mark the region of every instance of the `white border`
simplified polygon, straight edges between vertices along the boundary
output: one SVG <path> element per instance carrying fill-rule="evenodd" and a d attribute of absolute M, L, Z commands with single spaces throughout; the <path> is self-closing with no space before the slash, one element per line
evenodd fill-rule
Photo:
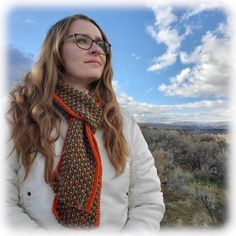
<path fill-rule="evenodd" d="M 10 10 L 15 7 L 33 7 L 37 6 L 46 7 L 66 7 L 77 6 L 79 5 L 85 7 L 117 7 L 122 8 L 133 7 L 143 7 L 155 1 L 161 4 L 170 4 L 174 6 L 189 6 L 202 3 L 215 4 L 217 3 L 228 10 L 230 16 L 230 20 L 232 33 L 232 43 L 233 41 L 232 50 L 232 67 L 231 90 L 232 104 L 236 105 L 236 80 L 235 82 L 236 69 L 235 65 L 236 59 L 236 39 L 235 35 L 236 23 L 236 8 L 234 5 L 233 0 L 187 0 L 155 0 L 151 1 L 139 0 L 114 0 L 116 1 L 96 0 L 53 0 L 50 1 L 46 0 L 29 0 L 9 0 L 5 1 L 1 1 L 0 22 L 0 84 L 0 100 L 7 89 L 5 89 L 6 67 L 6 47 L 7 43 L 6 38 L 6 18 Z M 175 235 L 190 235 L 188 234 L 207 235 L 211 234 L 218 235 L 230 235 L 234 234 L 235 223 L 235 189 L 234 184 L 236 171 L 234 170 L 235 164 L 236 153 L 235 149 L 236 145 L 236 127 L 233 121 L 231 128 L 231 134 L 232 148 L 228 167 L 229 177 L 229 220 L 225 227 L 214 230 L 198 230 L 194 229 L 178 230 L 175 229 L 171 230 L 161 231 L 160 234 L 167 235 L 171 233 Z M 0 232 L 3 233 L 6 229 L 0 223 Z M 235 109 L 232 115 L 235 122 Z M 3 150 L 0 150 L 0 156 L 3 157 Z M 2 222 L 2 218 L 0 218 L 0 222 Z M 53 232 L 49 233 L 53 235 Z M 3 127 L 1 127 L 2 132 Z"/>

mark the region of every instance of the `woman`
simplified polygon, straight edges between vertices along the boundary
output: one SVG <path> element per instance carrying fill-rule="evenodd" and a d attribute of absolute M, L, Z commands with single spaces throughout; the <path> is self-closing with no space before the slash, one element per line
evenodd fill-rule
<path fill-rule="evenodd" d="M 10 144 L 13 150 L 8 158 L 7 181 L 8 185 L 7 206 L 7 217 L 14 228 L 22 228 L 30 230 L 39 229 L 108 229 L 121 231 L 130 230 L 158 230 L 164 211 L 164 204 L 159 181 L 152 156 L 137 124 L 126 112 L 119 108 L 112 86 L 111 46 L 108 42 L 107 38 L 98 25 L 91 19 L 83 15 L 74 15 L 61 20 L 51 27 L 42 46 L 40 55 L 38 60 L 19 85 L 12 90 L 8 114 L 8 121 L 10 129 L 11 139 Z"/>

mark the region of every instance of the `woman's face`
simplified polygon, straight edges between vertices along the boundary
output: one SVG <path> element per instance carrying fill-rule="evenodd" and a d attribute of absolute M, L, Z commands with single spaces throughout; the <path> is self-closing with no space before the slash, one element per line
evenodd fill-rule
<path fill-rule="evenodd" d="M 87 50 L 82 49 L 77 46 L 74 41 L 73 37 L 72 37 L 65 40 L 62 47 L 62 56 L 64 68 L 63 80 L 68 83 L 77 88 L 84 88 L 89 89 L 91 83 L 100 79 L 106 62 L 106 56 L 100 53 L 102 51 L 97 44 L 93 42 L 91 48 Z M 78 19 L 71 23 L 68 33 L 68 36 L 74 34 L 74 33 L 86 35 L 95 40 L 99 40 L 97 39 L 103 40 L 100 32 L 98 28 L 92 23 L 86 20 Z"/>

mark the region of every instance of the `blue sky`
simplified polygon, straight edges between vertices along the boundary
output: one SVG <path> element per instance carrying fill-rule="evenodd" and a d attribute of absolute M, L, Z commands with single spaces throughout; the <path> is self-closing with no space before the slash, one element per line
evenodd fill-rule
<path fill-rule="evenodd" d="M 159 122 L 163 123 L 176 122 L 214 122 L 231 120 L 231 110 L 229 90 L 230 78 L 230 33 L 227 13 L 224 8 L 208 5 L 197 7 L 185 7 L 179 8 L 169 5 L 161 6 L 153 5 L 141 8 L 104 8 L 100 7 L 88 8 L 64 8 L 41 8 L 37 7 L 25 8 L 14 8 L 7 14 L 7 37 L 9 57 L 9 69 L 8 75 L 9 87 L 13 81 L 18 80 L 30 67 L 37 57 L 42 42 L 48 29 L 57 21 L 66 16 L 79 13 L 86 14 L 95 20 L 103 29 L 112 45 L 114 77 L 113 84 L 120 104 L 131 112 L 138 122 Z"/>

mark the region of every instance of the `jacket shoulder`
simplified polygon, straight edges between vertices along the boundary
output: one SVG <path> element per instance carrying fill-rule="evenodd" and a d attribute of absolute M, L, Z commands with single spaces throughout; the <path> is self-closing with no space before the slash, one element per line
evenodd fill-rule
<path fill-rule="evenodd" d="M 121 114 L 123 119 L 124 125 L 131 125 L 137 122 L 135 120 L 134 118 L 132 114 L 131 116 L 131 114 L 126 108 L 122 107 L 120 109 Z"/>

